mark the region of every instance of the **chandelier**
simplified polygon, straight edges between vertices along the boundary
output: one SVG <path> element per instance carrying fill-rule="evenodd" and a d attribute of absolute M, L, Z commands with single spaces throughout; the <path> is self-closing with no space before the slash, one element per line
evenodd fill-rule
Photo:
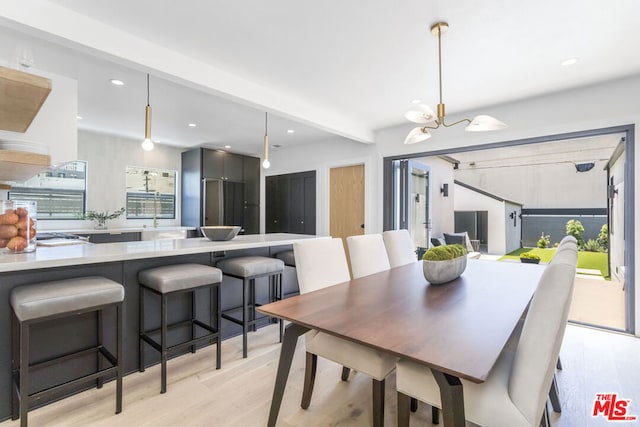
<path fill-rule="evenodd" d="M 429 106 L 422 104 L 417 106 L 418 110 L 406 112 L 405 116 L 409 121 L 420 124 L 425 124 L 411 130 L 405 139 L 404 144 L 414 144 L 425 140 L 431 137 L 430 129 L 438 129 L 440 126 L 449 127 L 462 123 L 467 123 L 465 131 L 487 131 L 504 129 L 508 126 L 500 121 L 488 115 L 480 115 L 476 116 L 472 119 L 464 119 L 449 124 L 445 122 L 445 105 L 442 99 L 442 67 L 441 44 L 441 35 L 448 30 L 449 26 L 447 22 L 438 22 L 431 27 L 431 33 L 438 37 L 439 86 L 439 103 L 437 106 L 437 115 Z"/>

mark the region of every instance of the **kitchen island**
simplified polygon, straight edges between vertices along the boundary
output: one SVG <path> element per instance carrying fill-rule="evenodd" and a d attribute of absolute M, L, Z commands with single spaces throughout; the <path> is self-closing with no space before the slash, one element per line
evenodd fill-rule
<path fill-rule="evenodd" d="M 125 288 L 124 315 L 124 366 L 125 374 L 138 371 L 138 271 L 164 265 L 186 263 L 195 263 L 211 265 L 227 257 L 250 255 L 272 256 L 278 252 L 289 249 L 295 241 L 317 237 L 308 235 L 275 233 L 263 235 L 240 235 L 229 241 L 214 242 L 204 238 L 75 245 L 56 247 L 40 247 L 33 253 L 0 255 L 0 304 L 5 304 L 0 320 L 0 420 L 10 418 L 11 387 L 10 383 L 11 363 L 11 311 L 9 305 L 9 294 L 11 289 L 19 285 L 84 276 L 100 275 L 123 284 Z M 52 324 L 43 324 L 33 328 L 31 350 L 35 360 L 40 360 L 95 344 L 97 323 L 95 313 L 88 313 Z M 78 373 L 95 368 L 95 357 L 65 366 L 42 375 L 32 374 L 34 391 L 65 379 L 73 378 Z M 225 278 L 222 285 L 222 310 L 234 309 L 241 305 L 241 282 L 231 278 Z M 169 323 L 188 317 L 191 311 L 191 298 L 185 295 L 178 295 L 172 302 Z M 160 303 L 150 299 L 145 319 L 146 325 L 159 325 L 158 310 L 152 305 Z M 223 320 L 222 331 L 224 338 L 240 333 L 239 326 Z M 205 313 L 210 309 L 208 297 L 197 298 L 198 313 Z M 104 341 L 107 346 L 114 345 L 115 331 L 105 331 Z M 256 287 L 258 298 L 265 297 L 268 291 L 259 280 Z M 181 340 L 191 331 L 177 331 L 174 335 L 170 334 L 169 339 Z M 145 358 L 152 363 L 159 361 L 158 353 L 149 351 Z M 110 326 L 113 313 L 105 313 L 105 324 Z M 296 286 L 294 273 L 294 283 L 288 283 L 285 275 L 284 288 Z"/>

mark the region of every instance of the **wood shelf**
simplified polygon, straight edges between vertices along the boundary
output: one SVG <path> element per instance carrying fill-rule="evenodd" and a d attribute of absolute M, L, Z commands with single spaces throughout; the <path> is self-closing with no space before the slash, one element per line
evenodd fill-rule
<path fill-rule="evenodd" d="M 47 78 L 0 66 L 0 129 L 5 130 L 24 133 L 29 127 L 46 99 L 51 91 L 51 80 Z"/>
<path fill-rule="evenodd" d="M 51 157 L 48 155 L 22 151 L 4 150 L 0 150 L 0 182 L 7 181 L 14 181 L 19 182 L 24 181 L 45 170 L 51 165 Z"/>

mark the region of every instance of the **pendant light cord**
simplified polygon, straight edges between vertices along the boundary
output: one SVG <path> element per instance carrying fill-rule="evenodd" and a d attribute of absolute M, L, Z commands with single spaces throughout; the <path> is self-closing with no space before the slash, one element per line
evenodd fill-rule
<path fill-rule="evenodd" d="M 147 73 L 147 104 L 149 107 L 150 103 L 150 87 L 149 83 L 150 77 L 149 73 Z"/>
<path fill-rule="evenodd" d="M 269 113 L 265 112 L 265 137 L 268 133 L 268 114 Z"/>
<path fill-rule="evenodd" d="M 442 68 L 441 47 L 441 38 L 442 28 L 438 26 L 438 48 L 439 70 L 439 86 L 440 104 L 442 104 Z"/>

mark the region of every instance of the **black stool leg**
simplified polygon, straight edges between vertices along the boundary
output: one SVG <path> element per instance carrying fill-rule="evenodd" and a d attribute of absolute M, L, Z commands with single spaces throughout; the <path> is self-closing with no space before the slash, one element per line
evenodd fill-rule
<path fill-rule="evenodd" d="M 100 349 L 103 345 L 103 334 L 102 330 L 103 322 L 103 312 L 100 308 L 96 313 L 97 315 L 97 332 L 96 330 L 97 338 L 97 345 Z M 97 362 L 97 371 L 100 371 L 102 368 L 102 357 L 99 351 L 96 355 L 97 357 L 96 364 Z M 103 377 L 98 377 L 96 380 L 96 385 L 98 389 L 102 388 L 104 380 Z"/>
<path fill-rule="evenodd" d="M 29 341 L 30 337 L 29 330 L 29 321 L 25 322 L 20 322 L 19 326 L 20 330 L 20 355 L 19 386 L 20 399 L 19 403 L 20 413 L 20 423 L 21 427 L 27 427 L 27 415 L 28 411 L 29 389 Z"/>
<path fill-rule="evenodd" d="M 243 303 L 242 301 L 243 307 L 242 321 L 243 339 L 243 358 L 247 358 L 247 335 L 248 307 L 247 294 L 249 290 L 249 284 L 250 280 L 243 279 Z"/>
<path fill-rule="evenodd" d="M 249 312 L 251 324 L 251 330 L 252 332 L 256 332 L 257 328 L 255 323 L 255 319 L 256 297 L 256 279 L 254 278 L 250 280 L 250 290 L 251 300 L 250 304 L 251 308 Z"/>
<path fill-rule="evenodd" d="M 280 301 L 283 299 L 282 280 L 282 275 L 281 273 L 276 276 L 277 286 L 277 300 Z M 282 343 L 284 330 L 284 321 L 280 317 L 279 322 L 279 342 Z"/>
<path fill-rule="evenodd" d="M 122 410 L 122 394 L 123 382 L 122 378 L 123 374 L 123 308 L 121 303 L 116 305 L 116 318 L 117 326 L 116 340 L 117 352 L 116 356 L 117 360 L 116 377 L 116 414 L 119 414 Z"/>
<path fill-rule="evenodd" d="M 217 332 L 216 341 L 216 369 L 221 369 L 221 344 L 222 340 L 221 325 L 222 321 L 221 312 L 222 312 L 221 305 L 221 283 L 218 283 L 215 287 L 216 303 L 217 307 L 216 312 L 216 324 L 215 322 Z M 212 288 L 211 294 L 214 295 L 214 291 Z M 213 302 L 212 307 L 213 309 Z"/>
<path fill-rule="evenodd" d="M 195 321 L 196 317 L 196 292 L 194 289 L 191 293 L 192 296 L 191 315 L 192 328 L 191 339 L 194 340 L 196 336 L 196 325 L 194 321 Z M 196 351 L 196 347 L 195 342 L 191 347 L 191 353 L 195 353 Z"/>
<path fill-rule="evenodd" d="M 144 287 L 139 285 L 139 371 L 144 373 L 145 369 L 144 344 L 144 340 L 140 338 L 145 332 L 144 323 L 144 316 L 145 318 L 144 309 L 145 304 L 144 301 Z"/>
<path fill-rule="evenodd" d="M 167 374 L 166 370 L 167 358 L 167 297 L 164 293 L 161 297 L 161 393 L 165 393 L 166 391 Z"/>

